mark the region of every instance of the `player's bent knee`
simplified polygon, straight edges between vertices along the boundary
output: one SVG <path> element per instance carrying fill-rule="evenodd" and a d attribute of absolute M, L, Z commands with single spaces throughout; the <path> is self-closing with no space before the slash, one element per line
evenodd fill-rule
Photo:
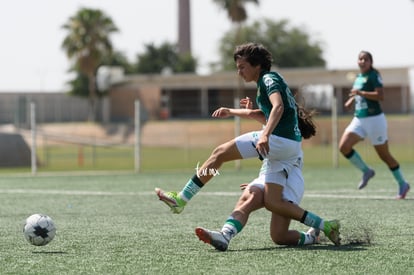
<path fill-rule="evenodd" d="M 288 243 L 285 238 L 286 237 L 280 234 L 271 234 L 271 238 L 273 242 L 277 245 L 284 245 L 288 244 Z"/>

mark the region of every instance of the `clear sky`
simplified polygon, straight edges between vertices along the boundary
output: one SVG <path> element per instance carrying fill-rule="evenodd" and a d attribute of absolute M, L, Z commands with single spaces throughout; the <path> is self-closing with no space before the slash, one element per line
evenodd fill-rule
<path fill-rule="evenodd" d="M 178 33 L 178 19 L 177 0 L 41 0 L 14 0 L 3 2 L 0 12 L 0 33 L 1 37 L 0 52 L 0 92 L 10 92 L 41 91 L 55 92 L 64 91 L 65 82 L 71 78 L 67 73 L 70 63 L 61 47 L 65 33 L 61 26 L 82 7 L 102 9 L 112 19 L 121 31 L 111 37 L 116 49 L 122 51 L 127 55 L 130 61 L 135 61 L 136 54 L 144 52 L 143 45 L 149 43 L 176 42 Z M 357 53 L 362 49 L 371 51 L 374 56 L 374 65 L 378 67 L 414 66 L 414 0 L 350 0 L 344 1 L 322 0 L 260 0 L 260 5 L 247 4 L 249 22 L 264 17 L 276 20 L 287 19 L 292 26 L 303 28 L 313 39 L 323 42 L 324 56 L 329 69 L 355 69 Z M 200 73 L 207 73 L 208 63 L 217 61 L 218 42 L 224 33 L 230 29 L 231 25 L 226 13 L 210 0 L 191 0 L 192 53 L 200 62 Z"/>

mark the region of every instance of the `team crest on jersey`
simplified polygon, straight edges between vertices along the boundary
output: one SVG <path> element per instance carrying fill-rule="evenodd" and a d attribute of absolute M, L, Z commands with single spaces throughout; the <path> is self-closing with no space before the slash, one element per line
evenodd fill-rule
<path fill-rule="evenodd" d="M 272 85 L 274 82 L 274 81 L 270 76 L 266 75 L 263 77 L 263 80 L 264 84 L 268 87 Z"/>

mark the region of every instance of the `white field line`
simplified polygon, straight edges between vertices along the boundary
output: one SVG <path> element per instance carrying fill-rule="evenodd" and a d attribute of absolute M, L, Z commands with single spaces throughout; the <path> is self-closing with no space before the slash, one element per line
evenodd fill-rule
<path fill-rule="evenodd" d="M 156 196 L 154 192 L 145 191 L 141 192 L 121 192 L 99 191 L 71 190 L 64 190 L 42 189 L 0 189 L 0 194 L 40 194 L 63 195 L 70 195 L 93 196 L 143 196 L 152 195 Z M 392 194 L 390 190 L 376 190 L 377 195 L 361 194 L 362 195 L 352 194 L 356 191 L 352 190 L 338 190 L 330 192 L 325 191 L 313 191 L 305 192 L 304 198 L 323 198 L 346 199 L 390 199 L 394 200 L 394 196 Z M 202 192 L 197 195 L 206 196 L 240 196 L 241 192 Z M 385 193 L 388 195 L 378 195 L 378 193 Z"/>
<path fill-rule="evenodd" d="M 139 195 L 142 193 L 141 192 L 135 193 L 137 192 L 119 192 L 97 191 L 74 190 L 62 190 L 42 189 L 0 189 L 0 194 L 44 194 L 67 195 L 74 195 L 97 196 L 134 196 Z M 143 193 L 147 193 L 149 194 L 150 192 L 142 192 Z"/>

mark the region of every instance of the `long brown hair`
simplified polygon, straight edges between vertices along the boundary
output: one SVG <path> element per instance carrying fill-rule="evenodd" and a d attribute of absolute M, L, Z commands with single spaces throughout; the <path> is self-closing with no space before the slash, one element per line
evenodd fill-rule
<path fill-rule="evenodd" d="M 305 107 L 296 103 L 296 105 L 298 116 L 298 122 L 302 137 L 305 139 L 309 139 L 310 138 L 316 134 L 316 126 L 313 120 L 313 115 L 315 115 L 317 111 L 313 110 L 309 110 L 305 109 Z"/>
<path fill-rule="evenodd" d="M 270 71 L 272 63 L 272 55 L 262 44 L 254 43 L 245 43 L 247 44 L 238 45 L 235 50 L 233 56 L 234 62 L 241 58 L 245 59 L 250 65 L 255 66 L 260 65 L 262 70 Z"/>

